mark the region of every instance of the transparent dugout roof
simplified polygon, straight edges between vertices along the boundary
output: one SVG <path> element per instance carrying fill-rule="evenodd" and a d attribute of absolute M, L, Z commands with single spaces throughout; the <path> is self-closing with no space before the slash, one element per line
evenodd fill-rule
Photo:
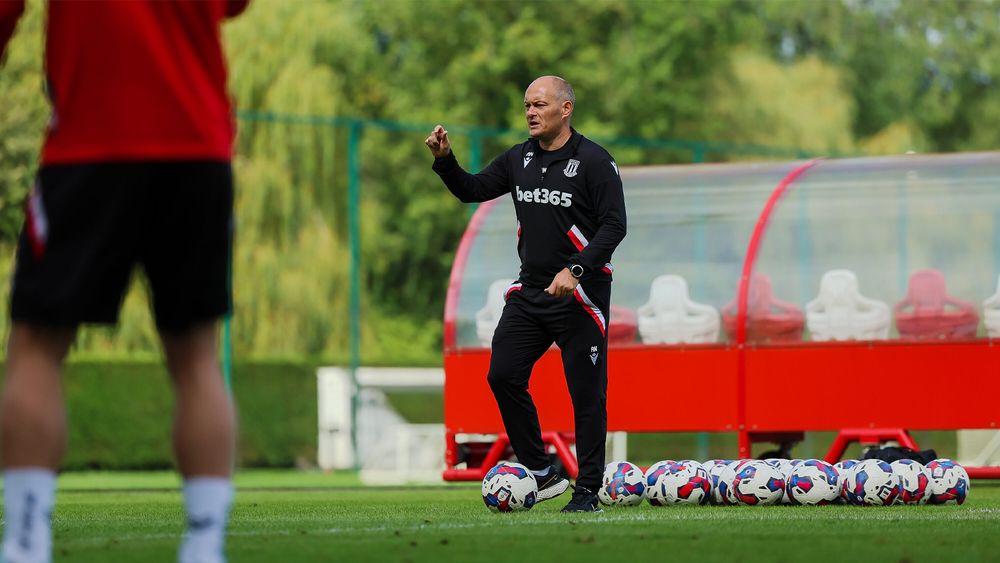
<path fill-rule="evenodd" d="M 997 276 L 1000 272 L 1000 152 L 820 160 L 790 183 L 768 219 L 752 269 L 747 316 L 747 340 L 760 344 L 788 342 L 974 338 L 1000 335 L 1000 300 Z M 628 235 L 615 253 L 610 337 L 613 345 L 724 344 L 735 340 L 737 288 L 753 230 L 776 186 L 805 162 L 665 166 L 622 169 L 628 215 Z M 508 195 L 488 205 L 461 277 L 455 318 L 457 347 L 485 348 L 503 301 L 494 300 L 492 321 L 487 303 L 494 281 L 501 292 L 518 274 L 516 218 Z M 697 337 L 673 329 L 698 317 L 717 319 Z M 687 298 L 678 299 L 677 278 L 687 285 Z"/>
<path fill-rule="evenodd" d="M 987 336 L 984 302 L 996 293 L 1000 264 L 1000 153 L 968 153 L 943 155 L 913 155 L 821 161 L 794 181 L 769 220 L 753 270 L 770 277 L 775 295 L 807 310 L 811 301 L 815 311 L 824 312 L 819 300 L 833 302 L 837 297 L 828 290 L 840 281 L 855 277 L 858 290 L 844 293 L 861 295 L 857 311 L 862 323 L 866 314 L 885 305 L 889 313 L 887 333 L 876 338 L 933 340 Z M 807 324 L 803 339 L 825 339 Z"/>

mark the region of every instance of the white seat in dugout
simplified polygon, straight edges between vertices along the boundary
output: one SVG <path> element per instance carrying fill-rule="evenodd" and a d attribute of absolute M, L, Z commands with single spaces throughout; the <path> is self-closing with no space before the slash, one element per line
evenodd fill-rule
<path fill-rule="evenodd" d="M 1000 338 L 1000 277 L 998 277 L 997 288 L 996 292 L 990 297 L 983 301 L 983 317 L 988 336 L 991 338 Z"/>
<path fill-rule="evenodd" d="M 512 281 L 508 279 L 499 279 L 491 283 L 487 292 L 487 301 L 485 306 L 476 313 L 476 324 L 477 336 L 483 347 L 490 348 L 495 330 L 499 322 L 506 300 L 506 293 L 512 286 Z"/>
<path fill-rule="evenodd" d="M 822 277 L 818 297 L 806 304 L 806 323 L 814 341 L 845 340 L 882 340 L 888 338 L 891 318 L 889 305 L 884 302 L 861 296 L 857 277 L 852 271 L 844 269 L 827 271 Z"/>
<path fill-rule="evenodd" d="M 717 341 L 720 329 L 720 314 L 713 306 L 693 302 L 689 297 L 688 286 L 683 277 L 676 275 L 661 275 L 652 281 L 649 301 L 638 309 L 638 331 L 644 344 L 711 343 Z"/>

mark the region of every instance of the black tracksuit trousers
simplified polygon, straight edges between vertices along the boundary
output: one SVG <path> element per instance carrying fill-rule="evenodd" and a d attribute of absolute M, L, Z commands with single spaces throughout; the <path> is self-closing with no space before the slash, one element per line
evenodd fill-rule
<path fill-rule="evenodd" d="M 561 350 L 566 379 L 574 410 L 577 454 L 580 469 L 577 484 L 596 492 L 603 478 L 607 424 L 606 396 L 607 386 L 607 328 L 609 317 L 610 281 L 583 282 L 571 297 L 557 298 L 545 293 L 543 289 L 525 287 L 510 292 L 494 336 L 488 380 L 498 405 L 506 431 L 519 462 L 534 470 L 545 469 L 550 463 L 541 439 L 538 415 L 527 387 L 534 364 L 555 341 Z"/>

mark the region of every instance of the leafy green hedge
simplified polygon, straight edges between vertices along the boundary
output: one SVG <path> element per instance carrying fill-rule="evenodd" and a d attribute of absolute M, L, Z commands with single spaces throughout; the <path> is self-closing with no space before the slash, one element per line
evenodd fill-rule
<path fill-rule="evenodd" d="M 68 364 L 65 378 L 70 427 L 70 443 L 63 469 L 162 469 L 172 467 L 171 432 L 173 397 L 166 371 L 157 360 L 100 361 L 79 359 Z M 248 362 L 235 364 L 232 382 L 240 420 L 239 463 L 240 467 L 289 467 L 303 463 L 314 463 L 316 458 L 317 426 L 316 363 L 287 361 L 283 362 Z M 629 435 L 629 456 L 632 461 L 649 463 L 667 457 L 677 458 L 698 456 L 697 437 L 694 433 L 654 434 Z M 442 421 L 443 403 L 441 393 L 396 392 L 388 394 L 389 402 L 407 421 L 420 423 Z M 915 437 L 922 448 L 936 448 L 939 455 L 952 457 L 956 450 L 954 432 L 916 432 Z M 810 433 L 805 442 L 796 447 L 793 453 L 799 457 L 823 456 L 833 437 L 828 433 Z M 735 434 L 708 434 L 708 456 L 731 457 L 735 452 Z M 860 450 L 853 448 L 847 456 L 860 456 Z"/>
<path fill-rule="evenodd" d="M 158 469 L 172 467 L 171 438 L 173 395 L 165 368 L 156 361 L 75 361 L 67 365 L 65 380 L 70 429 L 69 448 L 63 465 L 64 469 Z M 288 467 L 301 461 L 312 462 L 316 459 L 317 425 L 316 365 L 289 362 L 257 363 L 239 363 L 234 366 L 232 382 L 239 416 L 239 465 L 243 467 Z"/>

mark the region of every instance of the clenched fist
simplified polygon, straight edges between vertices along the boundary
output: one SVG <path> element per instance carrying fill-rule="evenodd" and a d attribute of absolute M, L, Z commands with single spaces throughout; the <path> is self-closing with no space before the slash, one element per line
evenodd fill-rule
<path fill-rule="evenodd" d="M 451 152 L 450 143 L 447 132 L 441 125 L 437 125 L 424 142 L 429 148 L 433 156 L 437 158 L 448 156 Z"/>

